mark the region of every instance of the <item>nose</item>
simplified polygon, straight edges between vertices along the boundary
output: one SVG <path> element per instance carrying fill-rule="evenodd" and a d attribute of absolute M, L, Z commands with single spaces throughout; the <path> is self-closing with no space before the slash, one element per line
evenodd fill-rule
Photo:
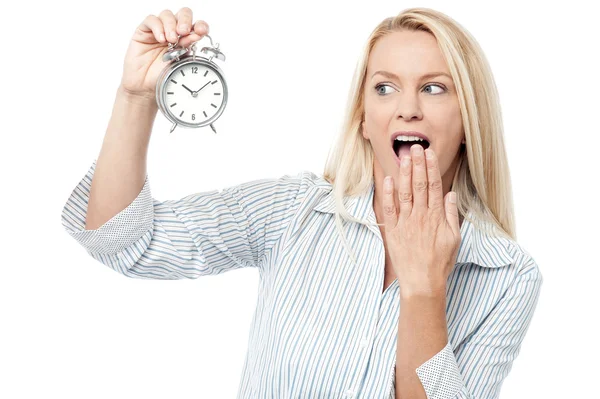
<path fill-rule="evenodd" d="M 396 111 L 396 118 L 401 117 L 405 120 L 412 120 L 413 118 L 420 119 L 422 118 L 422 112 L 418 100 L 415 96 L 407 95 L 399 99 L 398 105 Z"/>

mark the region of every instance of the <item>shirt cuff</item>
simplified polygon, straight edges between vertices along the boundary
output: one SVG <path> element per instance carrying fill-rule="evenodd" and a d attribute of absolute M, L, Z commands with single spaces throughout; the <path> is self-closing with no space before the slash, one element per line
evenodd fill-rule
<path fill-rule="evenodd" d="M 63 228 L 91 254 L 108 255 L 120 253 L 138 241 L 143 236 L 153 229 L 154 214 L 153 199 L 151 193 L 148 176 L 146 175 L 143 187 L 135 199 L 126 207 L 101 226 L 94 230 L 86 230 L 85 226 L 91 183 L 96 167 L 95 159 L 86 174 L 72 191 L 62 211 L 61 217 Z"/>
<path fill-rule="evenodd" d="M 425 390 L 428 399 L 455 399 L 459 393 L 464 389 L 464 383 L 451 345 L 450 342 L 439 352 L 415 370 Z"/>

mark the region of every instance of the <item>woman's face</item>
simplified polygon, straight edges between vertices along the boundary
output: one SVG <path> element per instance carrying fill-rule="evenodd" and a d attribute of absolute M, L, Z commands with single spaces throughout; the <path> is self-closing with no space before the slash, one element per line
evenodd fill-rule
<path fill-rule="evenodd" d="M 399 166 L 394 149 L 392 138 L 396 131 L 416 131 L 425 135 L 437 157 L 443 182 L 444 195 L 449 191 L 458 159 L 458 152 L 464 136 L 457 94 L 447 66 L 438 47 L 435 37 L 429 33 L 420 31 L 404 31 L 393 33 L 379 39 L 372 51 L 369 59 L 365 84 L 365 118 L 363 126 L 363 136 L 371 142 L 375 154 L 374 173 L 377 187 L 381 187 L 383 178 L 388 175 L 394 177 L 394 187 L 398 187 Z M 423 76 L 439 72 L 445 73 L 449 76 Z M 376 71 L 388 72 L 397 76 L 381 74 Z"/>

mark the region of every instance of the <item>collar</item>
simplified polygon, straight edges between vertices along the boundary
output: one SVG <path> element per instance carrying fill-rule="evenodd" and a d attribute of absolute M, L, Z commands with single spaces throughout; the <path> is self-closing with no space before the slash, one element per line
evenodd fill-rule
<path fill-rule="evenodd" d="M 494 268 L 511 265 L 514 261 L 508 250 L 509 240 L 478 229 L 469 221 L 465 218 L 460 228 L 461 236 L 461 242 L 458 253 L 456 263 L 473 263 L 483 267 Z M 372 182 L 370 188 L 361 195 L 352 197 L 344 197 L 344 203 L 346 208 L 353 217 L 375 223 L 376 219 L 372 205 L 374 196 L 374 182 Z M 325 191 L 312 210 L 324 213 L 334 214 L 335 210 L 332 185 L 323 179 L 314 187 Z M 378 226 L 367 226 L 372 232 L 382 239 Z M 470 211 L 469 216 L 474 217 Z"/>

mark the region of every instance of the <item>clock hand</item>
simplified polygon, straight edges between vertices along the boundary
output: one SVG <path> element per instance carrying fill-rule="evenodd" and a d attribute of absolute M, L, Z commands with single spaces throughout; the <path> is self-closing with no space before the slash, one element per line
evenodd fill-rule
<path fill-rule="evenodd" d="M 196 94 L 200 91 L 210 83 L 210 81 L 208 82 L 203 86 L 195 92 Z"/>
<path fill-rule="evenodd" d="M 194 93 L 193 91 L 183 84 L 182 83 L 182 87 L 183 87 L 187 90 L 193 95 Z"/>

